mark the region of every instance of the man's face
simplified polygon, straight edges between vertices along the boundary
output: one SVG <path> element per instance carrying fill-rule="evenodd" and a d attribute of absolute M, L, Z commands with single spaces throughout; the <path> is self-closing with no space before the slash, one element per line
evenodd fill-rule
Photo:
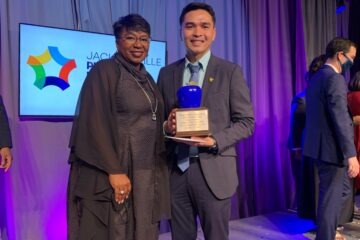
<path fill-rule="evenodd" d="M 150 39 L 148 34 L 146 32 L 138 31 L 131 31 L 123 30 L 120 35 L 120 36 L 116 42 L 116 46 L 118 50 L 127 61 L 132 64 L 136 66 L 139 66 L 141 62 L 145 59 L 148 54 L 149 47 L 150 43 Z"/>
<path fill-rule="evenodd" d="M 349 50 L 350 51 L 346 53 L 342 52 L 339 53 L 343 53 L 341 57 L 342 57 L 341 62 L 343 63 L 347 61 L 347 57 L 346 59 L 347 56 L 353 63 L 356 56 L 356 52 L 357 52 L 355 47 L 353 46 L 351 46 Z M 345 56 L 346 54 L 346 58 Z"/>
<path fill-rule="evenodd" d="M 185 45 L 187 49 L 187 53 L 190 58 L 195 58 L 195 60 L 199 60 L 210 48 L 213 41 L 214 41 L 216 34 L 216 30 L 211 15 L 207 11 L 199 9 L 199 10 L 190 11 L 184 16 L 184 20 L 182 26 L 182 35 Z"/>

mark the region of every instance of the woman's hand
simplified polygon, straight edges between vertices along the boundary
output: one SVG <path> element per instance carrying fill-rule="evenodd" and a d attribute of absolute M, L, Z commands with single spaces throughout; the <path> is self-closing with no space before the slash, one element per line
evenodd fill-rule
<path fill-rule="evenodd" d="M 124 202 L 124 200 L 128 198 L 131 190 L 131 183 L 127 175 L 125 174 L 109 174 L 109 181 L 114 191 L 115 201 L 119 204 Z"/>

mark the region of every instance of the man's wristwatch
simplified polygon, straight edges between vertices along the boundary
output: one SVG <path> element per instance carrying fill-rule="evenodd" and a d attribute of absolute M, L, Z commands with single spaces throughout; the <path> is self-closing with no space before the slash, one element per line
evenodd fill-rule
<path fill-rule="evenodd" d="M 215 138 L 211 137 L 214 141 L 214 142 L 213 146 L 209 147 L 209 153 L 216 154 L 218 153 L 218 146 Z"/>

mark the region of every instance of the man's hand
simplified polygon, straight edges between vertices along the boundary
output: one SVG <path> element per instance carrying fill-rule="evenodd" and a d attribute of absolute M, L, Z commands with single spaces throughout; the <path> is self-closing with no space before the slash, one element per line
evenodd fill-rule
<path fill-rule="evenodd" d="M 214 147 L 216 143 L 215 139 L 213 137 L 209 136 L 207 137 L 192 137 L 188 139 L 194 140 L 196 141 L 188 141 L 187 138 L 184 138 L 184 140 L 180 139 L 174 139 L 173 141 L 186 144 L 191 146 L 202 147 Z"/>
<path fill-rule="evenodd" d="M 9 147 L 4 147 L 0 149 L 1 161 L 1 163 L 0 168 L 4 168 L 5 170 L 5 172 L 7 172 L 11 166 L 12 162 L 12 157 L 11 152 Z"/>
<path fill-rule="evenodd" d="M 360 125 L 360 115 L 355 115 L 357 116 L 353 116 L 353 124 L 356 125 Z"/>
<path fill-rule="evenodd" d="M 209 137 L 191 137 L 192 140 L 197 140 L 200 142 L 198 143 L 192 143 L 191 145 L 199 147 L 213 147 L 216 143 L 215 139 L 213 137 L 207 136 Z"/>
<path fill-rule="evenodd" d="M 176 131 L 176 120 L 175 113 L 177 109 L 175 109 L 177 108 L 173 109 L 170 113 L 168 117 L 168 119 L 164 125 L 164 130 L 167 134 L 168 133 L 172 135 L 175 135 Z"/>
<path fill-rule="evenodd" d="M 124 200 L 128 198 L 131 190 L 131 183 L 127 175 L 125 174 L 109 174 L 109 181 L 114 191 L 115 195 L 115 201 L 119 204 L 124 202 Z"/>
<path fill-rule="evenodd" d="M 349 163 L 348 170 L 348 176 L 352 178 L 356 177 L 359 173 L 359 163 L 356 157 L 352 157 L 348 159 L 348 165 Z"/>

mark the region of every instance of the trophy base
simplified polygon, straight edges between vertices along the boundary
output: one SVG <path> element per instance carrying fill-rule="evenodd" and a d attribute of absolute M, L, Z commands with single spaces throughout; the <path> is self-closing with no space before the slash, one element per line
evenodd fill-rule
<path fill-rule="evenodd" d="M 194 136 L 203 137 L 210 136 L 210 133 L 208 131 L 204 131 L 202 132 L 176 132 L 175 137 L 196 137 Z"/>

